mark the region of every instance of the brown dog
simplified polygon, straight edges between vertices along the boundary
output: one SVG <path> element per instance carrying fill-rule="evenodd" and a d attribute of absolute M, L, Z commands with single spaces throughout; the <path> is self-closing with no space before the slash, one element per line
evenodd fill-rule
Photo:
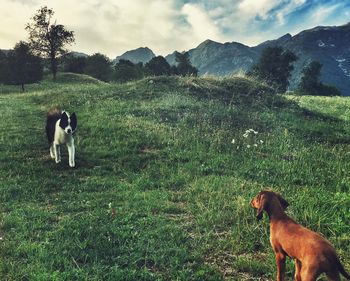
<path fill-rule="evenodd" d="M 285 260 L 287 256 L 295 260 L 295 281 L 315 281 L 321 273 L 325 273 L 330 281 L 340 281 L 340 273 L 345 277 L 350 280 L 350 276 L 346 272 L 339 259 L 333 246 L 324 238 L 318 234 L 302 226 L 286 215 L 284 211 L 288 207 L 288 202 L 279 195 L 271 191 L 261 191 L 250 203 L 253 208 L 257 209 L 257 219 L 261 219 L 263 215 L 263 211 L 267 212 L 270 222 L 270 241 L 276 257 L 277 271 L 277 281 L 284 281 L 285 269 Z"/>

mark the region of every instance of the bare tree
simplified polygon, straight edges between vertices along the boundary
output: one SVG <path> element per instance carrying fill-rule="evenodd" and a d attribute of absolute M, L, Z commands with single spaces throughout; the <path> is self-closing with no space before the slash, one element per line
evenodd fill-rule
<path fill-rule="evenodd" d="M 57 67 L 57 61 L 58 57 L 66 53 L 67 51 L 64 47 L 71 44 L 75 41 L 73 31 L 69 31 L 62 25 L 51 22 L 55 11 L 44 6 L 38 10 L 36 14 L 32 17 L 32 22 L 26 25 L 26 29 L 29 33 L 29 41 L 31 48 L 36 54 L 41 56 L 50 60 L 51 71 L 54 79 L 56 79 Z"/>

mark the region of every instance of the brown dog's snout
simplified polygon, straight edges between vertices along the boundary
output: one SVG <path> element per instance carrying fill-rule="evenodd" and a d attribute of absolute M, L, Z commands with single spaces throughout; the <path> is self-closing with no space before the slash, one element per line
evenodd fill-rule
<path fill-rule="evenodd" d="M 253 197 L 255 198 L 251 199 L 250 204 L 251 207 L 256 209 L 260 207 L 258 206 L 257 201 L 257 197 Z"/>

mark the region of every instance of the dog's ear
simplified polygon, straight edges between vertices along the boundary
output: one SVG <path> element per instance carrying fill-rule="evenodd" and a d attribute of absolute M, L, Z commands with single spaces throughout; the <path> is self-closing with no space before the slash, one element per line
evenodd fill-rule
<path fill-rule="evenodd" d="M 73 131 L 75 131 L 77 127 L 77 117 L 75 113 L 72 113 L 72 115 L 70 117 L 71 122 L 70 123 L 71 126 Z"/>
<path fill-rule="evenodd" d="M 276 195 L 281 205 L 284 210 L 289 206 L 289 204 L 281 195 L 277 194 Z"/>
<path fill-rule="evenodd" d="M 63 112 L 60 119 L 59 126 L 63 129 L 65 129 L 68 125 L 68 116 L 66 112 Z"/>
<path fill-rule="evenodd" d="M 259 220 L 261 220 L 263 216 L 263 211 L 266 210 L 267 204 L 267 199 L 265 194 L 263 193 L 261 194 L 259 194 L 257 199 L 258 203 L 257 213 L 256 214 L 256 218 Z"/>

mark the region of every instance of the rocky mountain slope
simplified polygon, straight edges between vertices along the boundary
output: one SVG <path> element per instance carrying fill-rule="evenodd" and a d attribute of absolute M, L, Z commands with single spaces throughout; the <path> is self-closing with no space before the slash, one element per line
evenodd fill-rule
<path fill-rule="evenodd" d="M 140 62 L 145 63 L 152 59 L 155 55 L 152 50 L 147 47 L 142 47 L 137 49 L 131 50 L 126 52 L 120 56 L 117 56 L 115 60 L 114 59 L 114 63 L 116 63 L 121 59 L 129 60 L 134 63 L 136 63 Z"/>
<path fill-rule="evenodd" d="M 224 44 L 208 40 L 205 41 L 196 48 L 189 50 L 190 58 L 194 66 L 198 68 L 200 75 L 210 75 L 225 76 L 249 70 L 258 60 L 263 49 L 269 46 L 281 46 L 292 51 L 298 56 L 298 60 L 295 64 L 295 69 L 290 80 L 290 90 L 294 90 L 300 81 L 302 69 L 313 60 L 319 61 L 323 65 L 321 73 L 321 81 L 327 84 L 334 85 L 341 91 L 343 95 L 350 95 L 350 23 L 342 26 L 324 27 L 318 27 L 300 32 L 294 36 L 287 34 L 275 40 L 267 41 L 253 47 L 249 47 L 239 43 L 233 42 Z M 170 64 L 175 64 L 175 53 L 166 56 L 166 58 Z"/>
<path fill-rule="evenodd" d="M 350 22 L 349 24 L 337 27 L 318 27 L 308 30 L 306 30 L 294 36 L 286 35 L 277 40 L 265 42 L 253 48 L 256 52 L 260 53 L 262 49 L 268 46 L 281 46 L 294 52 L 298 57 L 293 74 L 290 81 L 290 88 L 294 90 L 300 80 L 302 68 L 313 60 L 319 61 L 323 66 L 321 72 L 321 79 L 324 83 L 336 86 L 344 95 L 350 95 Z"/>

